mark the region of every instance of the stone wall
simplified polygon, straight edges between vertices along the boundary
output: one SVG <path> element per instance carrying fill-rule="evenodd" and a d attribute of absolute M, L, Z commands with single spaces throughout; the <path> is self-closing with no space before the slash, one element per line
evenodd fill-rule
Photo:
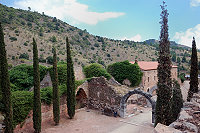
<path fill-rule="evenodd" d="M 102 111 L 102 113 L 108 115 L 112 115 L 119 110 L 120 106 L 120 102 L 122 97 L 128 92 L 128 87 L 121 85 L 115 85 L 110 83 L 103 77 L 98 77 L 100 78 L 96 78 L 90 79 L 92 80 L 88 82 L 88 107 L 94 109 L 96 109 Z"/>
<path fill-rule="evenodd" d="M 157 74 L 157 70 L 151 70 L 147 71 L 142 71 L 143 73 L 142 81 L 140 87 L 141 85 L 141 89 L 142 87 L 144 91 L 147 92 L 148 90 L 149 88 L 149 90 L 153 87 L 157 85 L 158 79 Z M 175 67 L 171 69 L 171 73 L 172 79 L 174 79 L 178 80 L 177 73 L 177 68 Z"/>

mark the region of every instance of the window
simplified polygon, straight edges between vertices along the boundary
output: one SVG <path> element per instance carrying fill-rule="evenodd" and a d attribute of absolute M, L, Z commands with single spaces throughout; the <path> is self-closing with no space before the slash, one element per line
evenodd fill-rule
<path fill-rule="evenodd" d="M 154 76 L 154 80 L 156 80 L 156 76 Z"/>
<path fill-rule="evenodd" d="M 148 83 L 149 81 L 149 76 L 148 78 Z"/>

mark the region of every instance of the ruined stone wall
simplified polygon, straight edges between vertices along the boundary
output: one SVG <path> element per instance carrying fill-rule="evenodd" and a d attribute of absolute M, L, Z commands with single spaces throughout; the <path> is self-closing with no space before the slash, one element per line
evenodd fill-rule
<path fill-rule="evenodd" d="M 103 113 L 107 115 L 113 115 L 113 113 L 118 111 L 120 106 L 120 102 L 123 95 L 123 93 L 118 93 L 116 89 L 120 86 L 114 86 L 110 84 L 109 83 L 104 77 L 100 77 L 98 78 L 93 78 L 90 82 L 89 80 L 88 87 L 89 96 L 88 99 L 88 107 L 94 109 L 101 110 L 102 112 Z M 121 89 L 118 90 L 124 90 L 124 86 L 121 86 Z"/>

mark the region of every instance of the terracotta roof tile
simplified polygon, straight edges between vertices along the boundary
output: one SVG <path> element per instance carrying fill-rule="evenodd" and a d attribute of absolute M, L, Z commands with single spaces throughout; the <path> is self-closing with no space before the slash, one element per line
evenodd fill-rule
<path fill-rule="evenodd" d="M 154 62 L 142 61 L 138 61 L 138 64 L 141 70 L 147 71 L 150 70 L 156 70 L 158 66 L 158 62 Z M 133 64 L 136 62 L 134 61 L 129 62 Z M 173 66 L 171 67 L 175 68 L 178 66 Z"/>

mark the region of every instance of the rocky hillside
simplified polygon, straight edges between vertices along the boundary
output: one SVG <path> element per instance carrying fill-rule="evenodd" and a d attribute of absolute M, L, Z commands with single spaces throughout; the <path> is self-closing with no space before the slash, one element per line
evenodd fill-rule
<path fill-rule="evenodd" d="M 67 35 L 72 46 L 72 50 L 73 58 L 75 65 L 85 65 L 89 63 L 97 62 L 106 66 L 111 63 L 118 61 L 130 60 L 136 60 L 134 59 L 149 61 L 154 61 L 157 59 L 158 51 L 158 45 L 156 41 L 149 43 L 148 41 L 142 42 L 137 42 L 125 40 L 125 41 L 110 39 L 92 35 L 87 32 L 87 30 L 83 30 L 79 29 L 53 17 L 48 16 L 37 12 L 28 11 L 24 10 L 11 8 L 0 4 L 0 19 L 3 24 L 5 36 L 5 42 L 7 46 L 7 52 L 10 64 L 16 65 L 23 62 L 27 63 L 31 63 L 32 57 L 32 38 L 35 37 L 38 45 L 40 60 L 40 62 L 46 63 L 46 62 L 50 63 L 52 56 L 51 49 L 52 51 L 52 46 L 56 46 L 58 50 L 58 56 L 61 61 L 65 61 L 66 57 L 65 46 L 65 39 Z M 177 57 L 174 58 L 174 64 L 179 64 L 180 69 L 188 68 L 188 63 L 190 59 L 190 48 L 179 45 L 173 45 L 172 50 L 172 55 Z"/>

